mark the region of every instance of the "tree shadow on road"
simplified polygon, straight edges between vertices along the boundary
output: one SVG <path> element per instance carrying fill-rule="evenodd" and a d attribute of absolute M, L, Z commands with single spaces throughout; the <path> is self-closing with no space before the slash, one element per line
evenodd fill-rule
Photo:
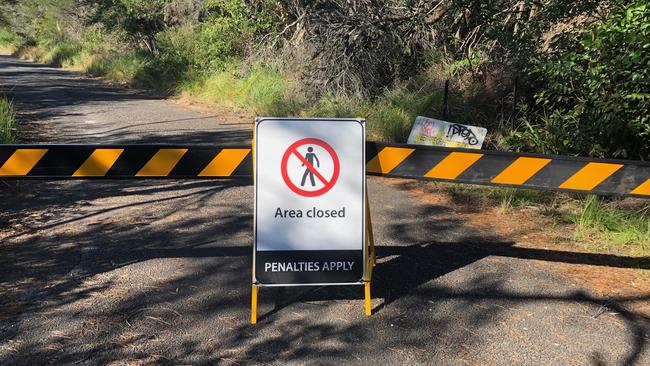
<path fill-rule="evenodd" d="M 582 332 L 598 320 L 599 312 L 618 312 L 624 331 L 617 336 L 618 351 L 589 349 L 592 364 L 615 357 L 616 364 L 639 364 L 647 351 L 648 320 L 624 307 L 629 301 L 650 300 L 650 295 L 641 298 L 601 297 L 580 291 L 541 290 L 511 287 L 521 273 L 510 261 L 532 259 L 650 269 L 648 259 L 574 253 L 514 247 L 512 242 L 465 226 L 461 220 L 450 217 L 445 207 L 422 204 L 406 215 L 402 213 L 387 220 L 393 222 L 378 230 L 378 259 L 373 286 L 376 314 L 366 320 L 362 315 L 361 287 L 262 289 L 258 327 L 247 325 L 251 263 L 252 204 L 248 200 L 251 188 L 232 181 L 168 182 L 67 182 L 64 190 L 53 182 L 30 188 L 29 204 L 17 203 L 15 215 L 29 217 L 29 212 L 39 213 L 31 228 L 2 244 L 2 292 L 10 295 L 12 284 L 30 282 L 13 294 L 21 306 L 2 315 L 0 342 L 15 348 L 15 352 L 0 350 L 0 364 L 28 364 L 48 359 L 58 363 L 106 363 L 117 360 L 139 360 L 145 364 L 311 363 L 316 354 L 320 363 L 435 363 L 446 358 L 480 362 L 470 350 L 483 349 L 491 344 L 482 336 L 507 319 L 510 313 L 539 303 L 560 311 L 562 306 L 584 305 L 585 318 L 572 318 L 570 327 Z M 429 223 L 421 232 L 413 229 L 426 216 Z M 476 275 L 455 278 L 468 271 Z M 123 202 L 107 201 L 122 196 Z M 554 279 L 542 281 L 552 287 Z"/>

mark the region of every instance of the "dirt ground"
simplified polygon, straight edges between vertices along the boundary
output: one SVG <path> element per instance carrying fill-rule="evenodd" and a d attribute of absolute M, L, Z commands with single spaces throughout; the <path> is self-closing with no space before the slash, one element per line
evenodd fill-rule
<path fill-rule="evenodd" d="M 499 207 L 491 207 L 483 205 L 478 209 L 455 203 L 448 193 L 440 186 L 425 182 L 415 182 L 396 178 L 389 183 L 394 187 L 408 192 L 415 198 L 432 204 L 448 206 L 467 223 L 483 230 L 491 230 L 515 242 L 514 247 L 547 250 L 549 249 L 575 253 L 580 255 L 593 254 L 594 264 L 538 261 L 538 265 L 555 272 L 587 288 L 604 297 L 643 298 L 650 290 L 650 269 L 617 267 L 616 260 L 604 261 L 598 259 L 598 254 L 615 254 L 630 257 L 632 250 L 618 247 L 615 253 L 590 249 L 588 243 L 575 239 L 575 225 L 560 222 L 540 212 L 540 207 L 532 206 L 520 208 L 510 208 L 505 210 Z M 650 299 L 628 301 L 627 306 L 633 311 L 650 318 Z M 646 264 L 650 262 L 650 258 L 641 258 Z"/>

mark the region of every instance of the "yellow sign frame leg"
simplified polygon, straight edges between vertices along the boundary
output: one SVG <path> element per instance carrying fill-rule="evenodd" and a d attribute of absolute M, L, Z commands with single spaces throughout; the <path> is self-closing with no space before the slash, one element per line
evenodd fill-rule
<path fill-rule="evenodd" d="M 376 258 L 375 247 L 369 201 L 367 190 L 366 193 L 365 202 L 366 204 L 366 241 L 368 257 L 363 259 L 367 261 L 366 270 L 367 270 L 366 279 L 364 282 L 364 307 L 366 316 L 372 316 L 371 291 L 371 282 L 373 269 L 376 264 Z M 251 287 L 251 311 L 250 324 L 257 324 L 257 308 L 259 287 L 254 282 Z"/>
<path fill-rule="evenodd" d="M 251 293 L 251 314 L 250 323 L 254 325 L 257 323 L 257 304 L 259 287 L 254 283 L 255 279 L 253 274 L 255 270 L 251 270 L 253 282 L 251 288 L 252 292 Z M 253 161 L 253 176 L 255 177 L 256 172 L 255 169 L 255 143 L 256 141 L 255 130 L 253 127 L 252 146 L 251 152 Z"/>
<path fill-rule="evenodd" d="M 251 316 L 250 323 L 252 324 L 256 324 L 257 322 L 257 302 L 259 287 L 254 284 L 252 284 L 251 303 Z"/>
<path fill-rule="evenodd" d="M 366 239 L 368 258 L 366 258 L 367 262 L 366 268 L 367 268 L 366 280 L 364 283 L 364 291 L 365 313 L 366 316 L 372 316 L 371 293 L 371 284 L 373 268 L 376 264 L 376 258 L 375 247 L 372 224 L 368 194 L 366 190 L 365 204 L 366 202 Z"/>

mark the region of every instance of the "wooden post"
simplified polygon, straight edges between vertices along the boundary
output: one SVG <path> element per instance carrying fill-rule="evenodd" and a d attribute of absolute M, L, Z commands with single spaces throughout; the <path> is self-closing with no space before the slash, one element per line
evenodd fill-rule
<path fill-rule="evenodd" d="M 512 113 L 512 118 L 513 122 L 515 121 L 516 117 L 516 112 L 518 93 L 518 77 L 516 76 L 514 80 L 513 89 L 513 94 Z"/>

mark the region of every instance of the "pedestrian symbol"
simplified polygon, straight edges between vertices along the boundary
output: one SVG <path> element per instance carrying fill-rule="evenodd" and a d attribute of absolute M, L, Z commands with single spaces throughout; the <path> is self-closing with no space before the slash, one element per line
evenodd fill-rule
<path fill-rule="evenodd" d="M 288 188 L 300 195 L 306 197 L 315 197 L 323 195 L 331 189 L 335 184 L 339 176 L 340 166 L 338 156 L 332 147 L 324 141 L 316 138 L 305 138 L 295 142 L 288 147 L 283 156 L 281 163 L 281 168 L 282 176 Z"/>
<path fill-rule="evenodd" d="M 308 150 L 308 152 L 305 156 L 305 158 L 309 164 L 313 167 L 314 165 L 314 158 L 318 167 L 320 167 L 320 163 L 317 157 L 313 152 L 314 148 L 310 146 L 307 150 Z M 309 176 L 311 183 L 312 187 L 315 187 L 314 174 L 309 168 L 310 167 L 306 167 L 302 178 L 301 185 L 302 187 L 303 185 L 304 187 L 307 176 Z M 305 166 L 304 162 L 301 166 Z"/>

